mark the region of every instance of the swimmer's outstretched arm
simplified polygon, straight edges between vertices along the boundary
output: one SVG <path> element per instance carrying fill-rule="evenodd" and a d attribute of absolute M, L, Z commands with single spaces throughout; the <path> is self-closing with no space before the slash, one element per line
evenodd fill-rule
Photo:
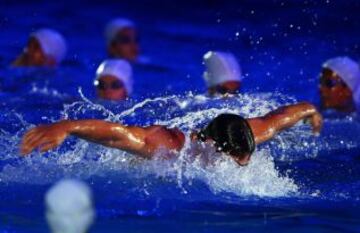
<path fill-rule="evenodd" d="M 146 129 L 141 127 L 125 126 L 120 124 L 99 120 L 77 120 L 73 121 L 66 120 L 55 123 L 46 125 L 41 125 L 32 129 L 25 134 L 21 146 L 21 154 L 24 155 L 31 153 L 33 150 L 38 149 L 42 152 L 50 150 L 60 145 L 68 136 L 72 135 L 93 142 L 103 145 L 135 153 L 146 157 L 152 153 L 152 150 L 145 144 Z"/>
<path fill-rule="evenodd" d="M 313 105 L 305 102 L 292 105 L 282 107 L 265 115 L 261 117 L 247 119 L 254 135 L 256 144 L 262 143 L 272 138 L 279 132 L 283 130 L 291 127 L 297 123 L 302 120 L 309 120 L 309 122 L 313 128 L 313 132 L 316 134 L 320 133 L 322 126 L 322 116 Z"/>

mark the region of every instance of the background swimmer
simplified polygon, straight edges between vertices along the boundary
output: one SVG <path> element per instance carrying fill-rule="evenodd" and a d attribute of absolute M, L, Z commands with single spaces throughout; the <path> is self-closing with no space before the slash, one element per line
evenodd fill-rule
<path fill-rule="evenodd" d="M 350 112 L 355 110 L 356 106 L 359 106 L 360 102 L 360 69 L 359 64 L 354 61 L 348 57 L 338 57 L 329 60 L 324 63 L 322 72 L 320 76 L 320 85 L 321 107 L 324 109 L 332 108 L 337 110 L 342 111 Z"/>
<path fill-rule="evenodd" d="M 217 51 L 209 51 L 204 55 L 203 59 L 206 69 L 203 76 L 208 88 L 208 92 L 212 95 L 217 93 L 220 94 L 234 94 L 238 92 L 241 86 L 242 76 L 241 69 L 234 55 L 230 53 L 223 52 Z"/>
<path fill-rule="evenodd" d="M 183 148 L 185 141 L 185 134 L 176 128 L 171 129 L 164 126 L 156 125 L 145 127 L 130 126 L 98 120 L 80 120 L 72 121 L 67 120 L 47 125 L 41 125 L 30 130 L 24 135 L 21 147 L 21 152 L 24 156 L 36 149 L 45 152 L 58 146 L 70 135 L 76 136 L 80 138 L 106 146 L 116 148 L 133 153 L 137 154 L 145 158 L 151 159 L 156 152 L 162 148 L 169 150 L 179 151 Z M 298 122 L 305 119 L 309 121 L 313 128 L 313 133 L 319 133 L 322 126 L 322 117 L 313 105 L 306 103 L 301 103 L 293 105 L 284 106 L 261 117 L 246 119 L 236 115 L 230 114 L 224 114 L 220 115 L 214 119 L 202 130 L 191 134 L 191 140 L 204 142 L 215 146 L 216 150 L 222 152 L 231 157 L 240 165 L 246 165 L 249 161 L 252 153 L 255 149 L 255 145 L 260 144 L 270 139 L 279 132 L 292 126 Z"/>
<path fill-rule="evenodd" d="M 48 29 L 46 28 L 38 30 L 31 34 L 28 43 L 23 52 L 13 63 L 14 66 L 58 66 L 65 57 L 67 48 L 65 40 L 61 34 L 53 29 Z"/>
<path fill-rule="evenodd" d="M 45 196 L 46 212 L 46 218 L 53 233 L 86 233 L 93 222 L 95 214 L 93 203 L 92 193 L 89 187 L 84 183 L 80 181 L 68 179 L 69 180 L 61 180 L 48 190 Z"/>
<path fill-rule="evenodd" d="M 96 89 L 98 97 L 109 100 L 113 100 L 117 101 L 126 99 L 132 93 L 133 89 L 132 69 L 130 64 L 126 61 L 121 59 L 108 59 L 101 63 L 96 72 L 96 79 L 94 82 Z"/>
<path fill-rule="evenodd" d="M 138 33 L 134 23 L 127 19 L 121 18 L 117 18 L 108 23 L 105 30 L 106 41 L 107 45 L 107 49 L 109 56 L 116 58 L 120 58 L 128 60 L 133 62 L 137 60 L 140 50 Z"/>

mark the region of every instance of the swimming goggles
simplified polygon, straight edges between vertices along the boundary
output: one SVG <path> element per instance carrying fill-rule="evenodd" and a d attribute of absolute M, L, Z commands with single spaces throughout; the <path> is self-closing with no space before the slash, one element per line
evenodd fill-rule
<path fill-rule="evenodd" d="M 331 79 L 327 78 L 321 78 L 320 82 L 322 86 L 329 88 L 332 88 L 338 86 L 347 87 L 346 83 L 344 81 L 340 80 Z"/>
<path fill-rule="evenodd" d="M 120 35 L 116 37 L 115 37 L 113 41 L 115 43 L 124 44 L 139 43 L 140 40 L 138 36 L 126 36 Z"/>
<path fill-rule="evenodd" d="M 115 80 L 109 83 L 110 82 L 106 82 L 102 80 L 97 80 L 97 82 L 95 82 L 95 87 L 96 85 L 97 89 L 101 90 L 105 90 L 110 89 L 117 90 L 123 88 L 124 86 L 122 82 L 118 80 Z"/>
<path fill-rule="evenodd" d="M 226 94 L 238 94 L 239 92 L 239 90 L 238 89 L 232 90 L 229 89 L 225 87 L 219 86 L 218 86 L 214 89 L 217 91 L 215 92 L 223 95 Z"/>

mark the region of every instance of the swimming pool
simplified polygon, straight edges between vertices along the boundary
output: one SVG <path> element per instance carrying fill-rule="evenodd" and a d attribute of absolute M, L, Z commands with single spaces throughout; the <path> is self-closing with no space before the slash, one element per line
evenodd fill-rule
<path fill-rule="evenodd" d="M 325 113 L 324 133 L 319 137 L 312 136 L 307 126 L 300 125 L 258 148 L 249 167 L 239 168 L 225 158 L 213 158 L 213 151 L 204 150 L 217 166 L 205 166 L 189 156 L 194 148 L 189 144 L 176 161 L 141 161 L 126 153 L 71 139 L 57 150 L 41 156 L 36 153 L 25 159 L 18 156 L 18 143 L 25 129 L 39 123 L 51 122 L 61 118 L 97 118 L 143 125 L 158 123 L 179 127 L 187 132 L 206 123 L 212 116 L 222 112 L 234 112 L 249 116 L 262 114 L 283 104 L 304 100 L 318 103 L 317 86 L 321 63 L 329 57 L 346 54 L 357 58 L 359 53 L 359 14 L 360 4 L 356 1 L 244 1 L 203 1 L 187 3 L 179 1 L 160 2 L 146 1 L 120 3 L 112 2 L 107 3 L 76 1 L 58 4 L 46 2 L 28 3 L 0 2 L 0 102 L 1 106 L 0 131 L 0 232 L 48 232 L 43 215 L 43 195 L 50 185 L 62 177 L 74 177 L 86 180 L 94 191 L 97 210 L 97 220 L 91 232 L 230 232 L 234 231 L 257 232 L 359 232 L 360 168 L 360 126 L 358 116 L 354 114 L 348 116 L 331 112 Z M 115 104 L 96 100 L 92 84 L 96 67 L 106 56 L 102 30 L 107 20 L 117 16 L 130 17 L 138 23 L 141 33 L 144 62 L 134 66 L 136 82 L 134 98 L 127 102 Z M 25 44 L 28 32 L 41 26 L 52 26 L 64 33 L 69 43 L 69 53 L 61 70 L 13 69 L 6 67 Z M 246 77 L 243 89 L 245 94 L 226 99 L 210 99 L 204 94 L 202 55 L 210 49 L 229 50 L 238 57 Z"/>

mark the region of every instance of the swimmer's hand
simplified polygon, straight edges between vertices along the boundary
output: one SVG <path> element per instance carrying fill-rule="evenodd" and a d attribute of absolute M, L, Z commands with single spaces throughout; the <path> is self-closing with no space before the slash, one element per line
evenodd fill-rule
<path fill-rule="evenodd" d="M 304 123 L 307 123 L 311 125 L 313 133 L 317 136 L 319 136 L 323 125 L 323 118 L 321 114 L 316 110 L 313 114 L 304 119 Z"/>
<path fill-rule="evenodd" d="M 316 111 L 312 116 L 308 118 L 308 120 L 311 125 L 313 129 L 313 133 L 318 136 L 320 134 L 323 124 L 323 119 L 322 115 L 318 112 Z"/>
<path fill-rule="evenodd" d="M 66 121 L 61 121 L 53 124 L 45 125 L 41 125 L 30 130 L 24 135 L 22 141 L 20 151 L 23 156 L 25 156 L 38 148 L 42 153 L 55 148 L 61 144 L 66 138 L 69 134 L 69 126 Z"/>

